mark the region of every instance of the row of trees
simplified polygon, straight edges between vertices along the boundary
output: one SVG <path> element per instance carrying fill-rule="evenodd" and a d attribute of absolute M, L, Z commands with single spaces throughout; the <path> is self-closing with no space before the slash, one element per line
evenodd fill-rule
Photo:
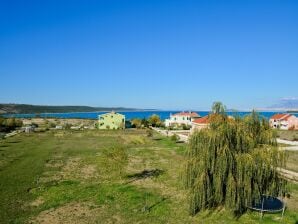
<path fill-rule="evenodd" d="M 212 108 L 213 113 L 209 115 L 210 127 L 196 132 L 191 136 L 187 153 L 187 157 L 184 180 L 185 186 L 189 191 L 190 199 L 190 213 L 193 215 L 202 210 L 222 206 L 233 211 L 238 214 L 242 214 L 246 211 L 247 207 L 252 205 L 255 200 L 259 200 L 262 195 L 280 196 L 286 193 L 286 181 L 278 174 L 278 167 L 284 167 L 286 162 L 284 152 L 278 150 L 275 133 L 270 127 L 268 121 L 262 118 L 255 112 L 243 118 L 238 117 L 234 118 L 228 117 L 225 112 L 225 106 L 219 102 L 215 102 Z"/>
<path fill-rule="evenodd" d="M 145 128 L 150 126 L 155 127 L 159 127 L 163 126 L 163 123 L 158 115 L 154 114 L 153 115 L 148 118 L 149 119 L 143 118 L 144 119 L 135 118 L 131 120 L 131 123 L 132 127 L 137 128 Z"/>

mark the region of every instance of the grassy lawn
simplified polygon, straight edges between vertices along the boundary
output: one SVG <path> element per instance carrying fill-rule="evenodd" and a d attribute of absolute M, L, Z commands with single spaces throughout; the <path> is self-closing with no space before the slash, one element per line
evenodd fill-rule
<path fill-rule="evenodd" d="M 186 192 L 182 189 L 180 179 L 185 149 L 185 145 L 175 143 L 167 138 L 156 139 L 147 137 L 145 130 L 105 131 L 59 131 L 42 133 L 24 134 L 0 141 L 0 223 L 126 223 L 238 223 L 259 223 L 259 213 L 249 212 L 237 219 L 229 212 L 223 209 L 204 211 L 194 217 L 188 216 L 188 204 Z M 261 223 L 298 223 L 298 185 L 291 184 L 292 195 L 288 202 L 288 208 L 285 213 L 284 219 L 280 221 L 280 214 L 266 214 Z"/>

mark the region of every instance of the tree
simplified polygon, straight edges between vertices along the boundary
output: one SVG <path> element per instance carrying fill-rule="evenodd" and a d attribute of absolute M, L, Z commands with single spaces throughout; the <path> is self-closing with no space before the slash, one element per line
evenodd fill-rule
<path fill-rule="evenodd" d="M 221 102 L 217 101 L 213 103 L 212 108 L 212 112 L 216 114 L 225 114 L 226 108 Z"/>
<path fill-rule="evenodd" d="M 155 114 L 151 115 L 153 116 L 150 116 L 148 120 L 150 124 L 154 127 L 158 127 L 162 124 L 161 120 L 159 116 Z"/>
<path fill-rule="evenodd" d="M 141 128 L 142 126 L 142 120 L 138 118 L 135 118 L 131 120 L 131 123 L 133 127 L 137 128 Z"/>
<path fill-rule="evenodd" d="M 0 124 L 4 130 L 9 131 L 10 131 L 22 126 L 23 124 L 22 120 L 13 118 L 4 118 L 1 122 L 1 124 Z"/>
<path fill-rule="evenodd" d="M 149 127 L 149 121 L 145 118 L 144 117 L 141 121 L 143 127 Z"/>
<path fill-rule="evenodd" d="M 247 206 L 251 205 L 254 200 L 259 200 L 263 194 L 275 196 L 279 196 L 285 194 L 286 185 L 286 181 L 280 177 L 277 168 L 285 166 L 285 156 L 284 152 L 278 150 L 275 134 L 265 119 L 261 119 L 258 114 L 253 111 L 250 115 L 244 118 L 238 117 L 234 119 L 230 119 L 223 113 L 221 114 L 223 107 L 216 105 L 216 114 L 210 115 L 210 127 L 196 132 L 190 137 L 184 179 L 185 187 L 189 190 L 190 198 L 190 213 L 193 215 L 202 210 L 222 206 L 233 211 L 238 214 L 245 213 Z"/>

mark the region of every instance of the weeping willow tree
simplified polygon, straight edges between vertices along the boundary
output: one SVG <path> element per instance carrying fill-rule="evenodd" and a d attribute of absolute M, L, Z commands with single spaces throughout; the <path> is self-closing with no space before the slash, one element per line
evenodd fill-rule
<path fill-rule="evenodd" d="M 284 153 L 278 150 L 275 134 L 270 128 L 268 123 L 265 119 L 261 119 L 257 113 L 253 112 L 244 118 L 230 118 L 219 108 L 220 113 L 215 112 L 209 115 L 210 128 L 195 132 L 190 138 L 187 156 L 186 169 L 184 179 L 186 188 L 189 189 L 190 199 L 190 213 L 193 215 L 202 210 L 222 206 L 233 211 L 237 214 L 242 214 L 253 201 L 260 199 L 262 195 L 280 196 L 285 193 L 286 181 L 281 178 L 277 170 L 278 167 L 284 167 L 285 163 L 285 158 Z"/>

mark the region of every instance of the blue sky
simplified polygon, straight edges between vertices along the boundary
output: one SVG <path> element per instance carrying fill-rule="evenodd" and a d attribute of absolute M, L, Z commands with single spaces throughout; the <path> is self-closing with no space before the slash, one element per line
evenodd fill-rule
<path fill-rule="evenodd" d="M 246 109 L 269 106 L 286 97 L 293 98 L 298 96 L 298 1 L 282 0 L 200 1 L 176 0 L 138 0 L 134 1 L 124 0 L 87 1 L 71 0 L 67 1 L 59 0 L 1 0 L 0 5 L 0 76 L 1 80 L 0 103 L 20 103 L 60 105 L 123 106 L 127 107 L 173 109 L 208 109 L 215 100 L 223 101 L 229 108 Z"/>

